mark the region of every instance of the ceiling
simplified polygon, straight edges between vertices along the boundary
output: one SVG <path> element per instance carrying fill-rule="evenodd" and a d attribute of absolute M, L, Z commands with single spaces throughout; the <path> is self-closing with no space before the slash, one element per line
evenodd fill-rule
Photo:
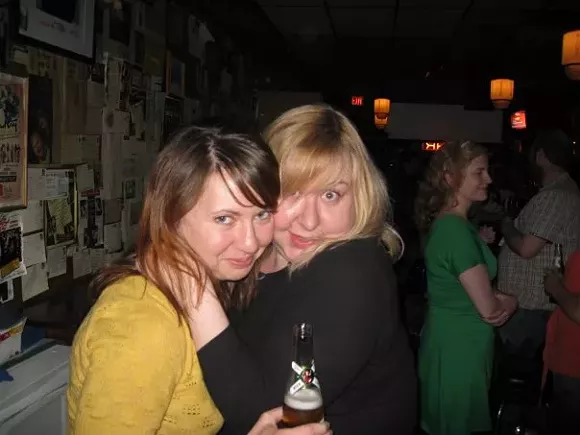
<path fill-rule="evenodd" d="M 430 93 L 451 100 L 475 97 L 480 91 L 487 96 L 487 82 L 491 77 L 510 76 L 521 86 L 534 86 L 544 83 L 566 82 L 560 63 L 561 38 L 564 31 L 580 28 L 580 0 L 254 0 L 272 24 L 289 54 L 291 63 L 297 65 L 322 87 L 347 92 L 383 91 L 392 94 L 405 92 L 405 99 L 414 99 L 410 92 L 429 97 Z"/>

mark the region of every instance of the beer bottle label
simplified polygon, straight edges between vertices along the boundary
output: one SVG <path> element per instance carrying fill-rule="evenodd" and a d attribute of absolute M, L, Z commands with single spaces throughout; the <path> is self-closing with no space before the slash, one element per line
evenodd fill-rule
<path fill-rule="evenodd" d="M 311 367 L 305 366 L 301 366 L 293 361 L 292 364 L 292 370 L 296 373 L 297 377 L 296 381 L 292 385 L 289 390 L 289 393 L 292 395 L 298 391 L 308 386 L 313 385 L 319 389 L 320 385 L 316 375 L 314 362 Z"/>

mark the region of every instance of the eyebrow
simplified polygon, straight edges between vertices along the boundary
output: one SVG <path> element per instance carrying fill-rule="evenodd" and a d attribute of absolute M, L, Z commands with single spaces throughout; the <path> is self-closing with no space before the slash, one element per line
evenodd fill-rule
<path fill-rule="evenodd" d="M 347 186 L 350 184 L 343 180 L 339 180 L 339 181 L 331 183 L 330 183 L 325 187 L 335 187 L 341 185 Z"/>
<path fill-rule="evenodd" d="M 241 214 L 240 212 L 228 209 L 223 209 L 219 210 L 212 212 L 212 215 L 218 216 L 220 215 L 227 214 L 236 216 L 240 216 Z"/>

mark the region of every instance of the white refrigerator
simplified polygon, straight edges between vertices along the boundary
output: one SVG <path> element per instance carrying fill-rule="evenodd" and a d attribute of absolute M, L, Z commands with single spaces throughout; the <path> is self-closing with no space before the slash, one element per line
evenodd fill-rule
<path fill-rule="evenodd" d="M 69 374 L 69 362 L 70 348 L 66 346 L 55 345 L 19 362 L 7 370 L 14 379 L 9 382 L 0 382 L 0 435 L 65 435 L 67 419 L 66 392 Z"/>

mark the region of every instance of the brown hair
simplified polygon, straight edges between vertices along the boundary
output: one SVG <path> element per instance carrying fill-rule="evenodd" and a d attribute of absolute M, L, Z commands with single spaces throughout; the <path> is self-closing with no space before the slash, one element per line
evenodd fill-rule
<path fill-rule="evenodd" d="M 217 296 L 225 308 L 246 304 L 253 296 L 254 274 L 235 288 L 227 284 L 221 285 L 210 274 L 197 255 L 195 249 L 179 236 L 178 226 L 185 214 L 195 206 L 203 191 L 209 175 L 218 174 L 223 177 L 227 174 L 249 202 L 258 207 L 274 210 L 277 204 L 280 188 L 277 161 L 269 148 L 260 140 L 253 140 L 243 135 L 222 133 L 219 129 L 190 127 L 176 134 L 159 154 L 150 175 L 139 225 L 138 239 L 134 254 L 120 262 L 103 269 L 92 283 L 91 288 L 97 294 L 115 282 L 128 276 L 141 275 L 160 289 L 172 304 L 178 313 L 185 316 L 199 301 L 207 279 L 214 283 Z M 191 277 L 199 286 L 198 300 L 194 302 L 191 286 L 181 280 L 184 275 Z"/>
<path fill-rule="evenodd" d="M 264 139 L 272 148 L 280 164 L 280 177 L 283 197 L 312 186 L 313 184 L 326 185 L 339 179 L 341 173 L 347 171 L 353 175 L 353 191 L 355 214 L 355 222 L 353 228 L 341 238 L 327 241 L 318 246 L 311 256 L 299 264 L 293 263 L 292 268 L 299 267 L 307 263 L 313 256 L 334 244 L 354 239 L 370 237 L 379 237 L 384 241 L 392 256 L 396 257 L 400 249 L 400 243 L 392 228 L 386 221 L 390 212 L 390 202 L 385 180 L 373 162 L 356 128 L 346 116 L 328 105 L 317 104 L 297 107 L 284 113 L 270 124 L 264 134 Z"/>
<path fill-rule="evenodd" d="M 421 233 L 425 233 L 429 231 L 431 225 L 440 211 L 446 206 L 452 206 L 456 192 L 465 175 L 465 170 L 472 160 L 482 155 L 487 155 L 486 149 L 482 146 L 470 141 L 448 142 L 432 156 L 425 174 L 424 179 L 420 182 L 415 203 L 415 221 Z M 446 175 L 450 175 L 456 186 L 450 185 L 446 180 Z"/>

